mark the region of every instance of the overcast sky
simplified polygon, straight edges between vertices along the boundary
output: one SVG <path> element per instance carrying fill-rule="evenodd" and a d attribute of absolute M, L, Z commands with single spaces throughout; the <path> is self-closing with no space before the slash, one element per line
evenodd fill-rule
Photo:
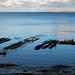
<path fill-rule="evenodd" d="M 0 12 L 60 12 L 64 11 L 65 12 L 72 12 L 70 11 L 74 12 L 73 11 L 75 12 L 75 0 L 0 0 Z"/>

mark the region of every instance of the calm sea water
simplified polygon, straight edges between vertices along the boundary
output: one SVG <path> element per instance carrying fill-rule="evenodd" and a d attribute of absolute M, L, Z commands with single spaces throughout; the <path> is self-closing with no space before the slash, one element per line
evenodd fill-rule
<path fill-rule="evenodd" d="M 29 37 L 35 36 L 40 38 L 41 39 L 35 42 L 30 44 L 24 45 L 16 49 L 10 50 L 6 50 L 7 54 L 6 56 L 0 55 L 0 63 L 11 63 L 23 65 L 28 66 L 43 66 L 60 65 L 58 64 L 67 65 L 71 65 L 75 66 L 75 46 L 69 45 L 57 45 L 55 48 L 51 49 L 43 49 L 37 50 L 33 49 L 36 48 L 34 47 L 40 44 L 44 41 L 51 39 L 56 39 L 60 40 L 69 39 L 74 39 L 75 41 L 75 13 L 73 12 L 67 13 L 69 12 L 64 13 L 60 12 L 62 13 L 43 12 L 39 13 L 41 12 L 30 12 L 32 13 L 26 12 L 22 12 L 22 13 L 17 12 L 13 13 L 13 12 L 10 13 L 6 12 L 8 13 L 4 12 L 6 13 L 1 12 L 0 15 L 0 38 L 4 37 L 13 39 L 11 41 L 0 44 L 0 51 L 3 51 L 3 48 L 19 41 L 21 41 Z"/>

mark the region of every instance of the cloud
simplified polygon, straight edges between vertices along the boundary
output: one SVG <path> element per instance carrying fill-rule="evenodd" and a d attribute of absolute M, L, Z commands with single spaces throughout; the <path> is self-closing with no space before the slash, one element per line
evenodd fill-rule
<path fill-rule="evenodd" d="M 75 0 L 0 0 L 0 7 L 71 7 L 75 8 Z"/>

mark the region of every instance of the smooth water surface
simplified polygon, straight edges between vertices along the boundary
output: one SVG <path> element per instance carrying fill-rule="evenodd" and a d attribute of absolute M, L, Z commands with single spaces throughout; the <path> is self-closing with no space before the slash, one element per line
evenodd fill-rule
<path fill-rule="evenodd" d="M 70 13 L 72 12 L 67 13 L 69 12 L 63 13 L 64 12 L 59 13 L 41 12 L 42 13 L 38 12 L 30 12 L 32 13 L 26 12 L 9 12 L 11 13 L 5 12 L 6 13 L 1 12 L 0 15 L 0 38 L 4 37 L 12 39 L 11 41 L 0 44 L 0 51 L 2 52 L 4 47 L 8 46 L 19 41 L 23 41 L 25 39 L 29 37 L 35 36 L 40 38 L 40 39 L 32 43 L 28 43 L 27 45 L 22 45 L 22 46 L 12 50 L 6 50 L 7 54 L 6 56 L 0 55 L 0 63 L 12 63 L 28 66 L 48 66 L 61 64 L 66 65 L 74 65 L 75 67 L 75 46 L 73 45 L 58 45 L 54 48 L 52 49 L 48 49 L 50 48 L 37 50 L 34 49 L 35 47 L 36 46 L 47 40 L 51 39 L 55 40 L 54 39 L 62 40 L 67 39 L 74 39 L 75 41 L 75 14 L 74 12 Z"/>

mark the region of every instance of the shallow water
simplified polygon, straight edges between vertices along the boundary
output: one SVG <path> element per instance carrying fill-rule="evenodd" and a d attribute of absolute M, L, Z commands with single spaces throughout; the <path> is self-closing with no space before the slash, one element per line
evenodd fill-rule
<path fill-rule="evenodd" d="M 66 65 L 71 65 L 75 66 L 75 46 L 73 45 L 59 45 L 59 44 L 55 47 L 52 49 L 47 48 L 45 49 L 36 50 L 34 49 L 35 47 L 36 46 L 47 40 L 52 39 L 52 40 L 56 39 L 60 40 L 69 39 L 74 39 L 75 41 L 75 13 L 42 13 L 44 12 L 40 13 L 20 13 L 16 12 L 18 13 L 0 13 L 0 38 L 4 37 L 12 39 L 11 41 L 0 44 L 0 51 L 4 51 L 3 48 L 19 41 L 23 41 L 25 39 L 29 37 L 36 36 L 34 37 L 39 37 L 40 39 L 32 43 L 29 43 L 25 45 L 25 44 L 20 47 L 17 48 L 12 50 L 6 50 L 7 54 L 8 55 L 2 56 L 4 55 L 0 55 L 0 63 L 12 63 L 28 66 L 48 66 L 61 64 Z"/>

